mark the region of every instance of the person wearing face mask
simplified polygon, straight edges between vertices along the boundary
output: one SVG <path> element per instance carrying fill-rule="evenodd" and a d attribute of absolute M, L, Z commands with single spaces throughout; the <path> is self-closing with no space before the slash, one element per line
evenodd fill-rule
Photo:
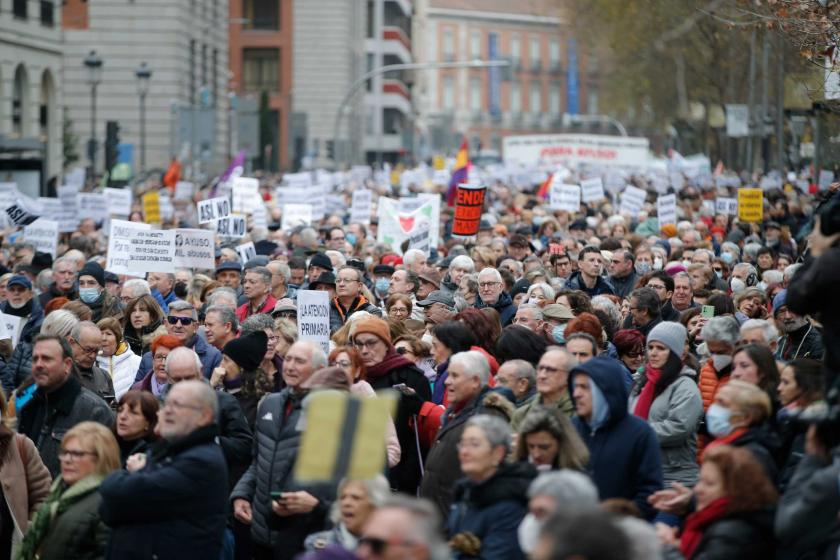
<path fill-rule="evenodd" d="M 390 281 L 391 277 L 395 271 L 394 267 L 389 265 L 379 264 L 373 267 L 373 292 L 377 299 L 377 303 L 380 307 L 383 306 L 389 295 Z"/>
<path fill-rule="evenodd" d="M 783 361 L 787 361 L 799 358 L 807 358 L 821 360 L 824 354 L 824 346 L 821 331 L 811 323 L 807 317 L 794 313 L 787 304 L 787 290 L 781 290 L 773 300 L 773 314 L 777 324 L 784 333 L 779 342 L 776 357 Z"/>
<path fill-rule="evenodd" d="M 80 270 L 78 280 L 80 300 L 91 309 L 93 322 L 97 322 L 103 318 L 111 317 L 122 320 L 122 312 L 119 300 L 105 290 L 105 273 L 101 266 L 94 262 L 89 262 Z"/>
<path fill-rule="evenodd" d="M 711 405 L 718 390 L 729 381 L 732 368 L 732 355 L 740 338 L 740 327 L 738 322 L 734 317 L 726 316 L 712 317 L 703 327 L 700 334 L 711 354 L 710 359 L 702 365 L 698 384 L 703 400 L 704 411 Z"/>
<path fill-rule="evenodd" d="M 574 314 L 567 306 L 560 304 L 549 304 L 543 308 L 542 312 L 543 316 L 542 330 L 535 331 L 551 344 L 565 345 L 565 329 L 569 321 L 575 318 Z"/>
<path fill-rule="evenodd" d="M 38 300 L 33 297 L 32 285 L 28 278 L 22 275 L 16 275 L 11 277 L 7 283 L 6 289 L 7 299 L 0 307 L 0 311 L 6 314 L 20 318 L 19 327 L 19 342 L 31 343 L 34 338 L 40 331 L 44 318 L 44 312 Z"/>

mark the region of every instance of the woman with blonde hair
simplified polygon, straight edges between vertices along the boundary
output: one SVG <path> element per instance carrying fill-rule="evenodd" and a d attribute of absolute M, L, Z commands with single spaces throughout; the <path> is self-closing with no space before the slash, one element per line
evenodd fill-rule
<path fill-rule="evenodd" d="M 538 470 L 572 469 L 584 473 L 589 461 L 589 451 L 568 417 L 558 410 L 551 410 L 541 407 L 535 407 L 526 415 L 519 428 L 515 453 L 515 460 L 532 463 Z"/>
<path fill-rule="evenodd" d="M 104 557 L 106 542 L 106 529 L 99 516 L 100 501 L 99 486 L 106 475 L 120 468 L 120 455 L 118 446 L 112 431 L 99 423 L 87 421 L 79 423 L 67 432 L 62 439 L 59 455 L 61 474 L 53 483 L 46 500 L 34 517 L 23 540 L 18 557 L 22 560 L 44 560 L 69 558 L 80 559 Z"/>
<path fill-rule="evenodd" d="M 123 330 L 118 320 L 112 317 L 107 317 L 99 321 L 97 325 L 102 333 L 103 341 L 101 351 L 96 357 L 97 365 L 108 373 L 114 386 L 115 400 L 119 400 L 122 395 L 130 389 L 141 361 L 141 357 L 133 352 L 123 336 Z"/>

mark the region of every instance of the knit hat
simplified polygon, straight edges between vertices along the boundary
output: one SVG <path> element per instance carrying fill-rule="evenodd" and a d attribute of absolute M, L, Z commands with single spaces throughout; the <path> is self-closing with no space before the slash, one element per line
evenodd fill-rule
<path fill-rule="evenodd" d="M 328 256 L 320 252 L 313 255 L 309 263 L 309 267 L 315 266 L 325 270 L 331 271 L 333 268 L 332 262 Z"/>
<path fill-rule="evenodd" d="M 786 302 L 787 290 L 780 290 L 773 299 L 773 303 L 772 307 L 774 318 L 781 307 L 787 306 Z"/>
<path fill-rule="evenodd" d="M 353 337 L 355 337 L 362 333 L 369 333 L 374 335 L 383 340 L 389 347 L 391 344 L 390 330 L 387 322 L 379 318 L 372 317 L 354 323 L 353 332 Z"/>
<path fill-rule="evenodd" d="M 94 262 L 87 262 L 80 271 L 78 277 L 80 278 L 85 275 L 92 276 L 97 282 L 101 287 L 105 287 L 105 274 L 103 269 L 98 263 Z"/>
<path fill-rule="evenodd" d="M 682 324 L 674 322 L 666 321 L 658 324 L 651 330 L 647 337 L 647 342 L 655 341 L 659 342 L 668 347 L 671 352 L 678 357 L 681 357 L 685 349 L 685 345 L 687 336 L 686 329 Z"/>
<path fill-rule="evenodd" d="M 244 371 L 250 372 L 256 370 L 259 366 L 267 350 L 267 334 L 263 331 L 255 331 L 230 341 L 224 346 L 222 352 L 237 364 Z"/>

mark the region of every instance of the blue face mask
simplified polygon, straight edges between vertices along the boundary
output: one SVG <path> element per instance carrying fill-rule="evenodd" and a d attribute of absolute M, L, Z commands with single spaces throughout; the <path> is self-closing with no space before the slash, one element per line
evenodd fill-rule
<path fill-rule="evenodd" d="M 731 263 L 735 260 L 732 254 L 728 252 L 722 252 L 720 256 L 723 261 L 728 264 L 733 264 Z"/>
<path fill-rule="evenodd" d="M 375 283 L 375 289 L 377 293 L 383 294 L 387 293 L 390 285 L 390 281 L 386 278 L 378 278 Z"/>
<path fill-rule="evenodd" d="M 81 301 L 88 304 L 94 303 L 98 298 L 101 292 L 96 288 L 79 288 L 79 294 Z"/>
<path fill-rule="evenodd" d="M 706 423 L 709 433 L 717 437 L 723 437 L 732 433 L 731 416 L 731 411 L 715 403 L 710 406 L 706 413 Z"/>
<path fill-rule="evenodd" d="M 637 274 L 642 275 L 646 274 L 652 270 L 652 264 L 647 262 L 639 262 L 635 264 L 635 267 Z"/>
<path fill-rule="evenodd" d="M 355 235 L 356 234 L 348 233 L 345 236 L 346 241 L 350 243 L 351 245 L 355 246 L 357 239 Z"/>
<path fill-rule="evenodd" d="M 559 344 L 565 344 L 565 338 L 564 333 L 566 328 L 566 324 L 564 324 L 555 326 L 552 330 L 552 336 L 555 341 Z"/>

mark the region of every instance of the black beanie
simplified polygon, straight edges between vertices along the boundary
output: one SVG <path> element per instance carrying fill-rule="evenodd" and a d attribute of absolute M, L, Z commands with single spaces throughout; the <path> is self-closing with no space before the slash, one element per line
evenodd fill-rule
<path fill-rule="evenodd" d="M 222 352 L 236 363 L 243 371 L 250 372 L 257 369 L 265 356 L 267 349 L 267 334 L 263 331 L 256 331 L 232 340 L 224 345 Z"/>
<path fill-rule="evenodd" d="M 87 275 L 93 277 L 101 287 L 105 287 L 105 273 L 102 267 L 98 263 L 94 262 L 87 262 L 84 266 L 79 273 L 79 277 Z"/>

